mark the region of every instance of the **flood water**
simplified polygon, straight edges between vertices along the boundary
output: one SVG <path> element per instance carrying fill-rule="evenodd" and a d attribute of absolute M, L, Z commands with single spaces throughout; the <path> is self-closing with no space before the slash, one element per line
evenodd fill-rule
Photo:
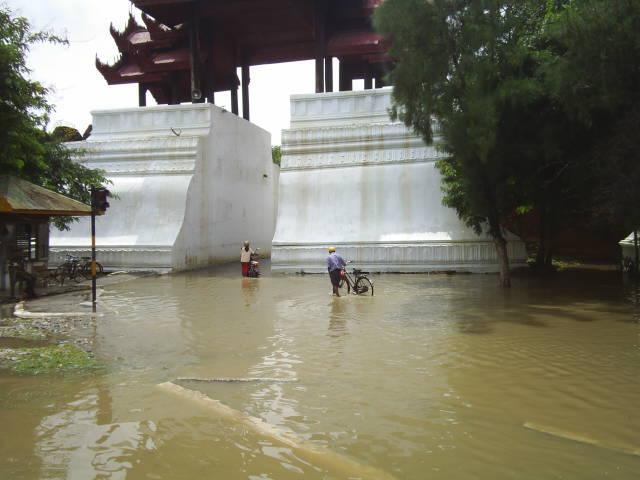
<path fill-rule="evenodd" d="M 510 292 L 499 289 L 495 275 L 374 275 L 376 296 L 332 298 L 327 276 L 275 276 L 252 279 L 239 279 L 235 268 L 138 280 L 105 288 L 94 334 L 94 350 L 108 368 L 99 375 L 31 378 L 0 373 L 0 479 L 310 479 L 345 478 L 341 473 L 309 462 L 284 445 L 186 400 L 157 388 L 157 384 L 181 377 L 263 377 L 296 381 L 244 383 L 181 383 L 306 441 L 402 479 L 632 479 L 640 475 L 640 296 L 614 273 L 559 275 L 550 280 L 516 278 Z M 525 423 L 547 427 L 600 444 L 593 445 L 524 428 Z"/>

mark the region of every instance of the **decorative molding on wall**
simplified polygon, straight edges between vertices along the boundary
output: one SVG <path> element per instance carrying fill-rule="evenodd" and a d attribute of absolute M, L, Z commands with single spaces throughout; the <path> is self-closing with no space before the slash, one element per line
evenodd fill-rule
<path fill-rule="evenodd" d="M 336 92 L 313 94 L 291 95 L 291 129 L 307 129 L 331 126 L 361 124 L 392 123 L 388 112 L 392 105 L 391 96 L 392 88 L 382 88 L 360 91 Z M 437 122 L 433 121 L 434 131 L 438 131 Z"/>
<path fill-rule="evenodd" d="M 93 116 L 93 131 L 88 140 L 89 143 L 107 138 L 111 140 L 121 138 L 132 138 L 179 135 L 192 136 L 203 136 L 208 134 L 211 126 L 211 105 L 205 104 L 190 104 L 188 105 L 168 105 L 145 107 L 110 110 L 100 110 L 91 112 Z"/>
<path fill-rule="evenodd" d="M 134 269 L 141 270 L 162 268 L 171 269 L 172 265 L 172 248 L 160 246 L 141 246 L 137 247 L 125 246 L 115 246 L 105 247 L 101 246 L 96 248 L 96 256 L 97 260 L 104 265 L 108 265 L 111 269 L 115 268 Z M 91 257 L 91 248 L 87 246 L 66 246 L 64 247 L 52 247 L 50 250 L 50 262 L 54 265 L 58 265 L 65 261 L 66 255 L 73 255 L 79 257 Z"/>
<path fill-rule="evenodd" d="M 337 92 L 320 94 L 300 95 L 292 95 L 291 100 L 291 128 L 310 128 L 338 124 L 371 123 L 390 122 L 388 111 L 391 105 L 390 89 L 375 89 L 364 92 Z"/>
<path fill-rule="evenodd" d="M 78 159 L 90 168 L 97 168 L 105 170 L 108 176 L 123 175 L 164 175 L 193 173 L 195 169 L 200 141 L 199 137 L 178 137 L 174 138 L 142 138 L 138 140 L 125 140 L 82 142 L 71 143 L 71 147 L 85 152 Z"/>
<path fill-rule="evenodd" d="M 443 152 L 436 146 L 439 140 L 436 135 L 435 145 L 426 145 L 423 140 L 400 122 L 391 122 L 386 113 L 386 109 L 390 103 L 390 90 L 382 89 L 360 92 L 341 92 L 326 94 L 292 96 L 292 110 L 296 111 L 297 119 L 292 118 L 292 129 L 282 131 L 282 171 L 302 170 L 396 164 L 432 162 L 444 157 Z M 361 113 L 366 113 L 369 117 L 357 117 Z M 368 105 L 373 110 L 365 110 Z M 357 109 L 350 113 L 349 108 Z"/>
<path fill-rule="evenodd" d="M 443 156 L 432 147 L 421 146 L 409 148 L 390 148 L 368 149 L 364 143 L 359 150 L 336 150 L 323 153 L 299 155 L 283 155 L 281 172 L 300 170 L 312 170 L 326 168 L 357 167 L 376 165 L 383 165 L 434 162 Z"/>
<path fill-rule="evenodd" d="M 348 260 L 353 260 L 355 266 L 375 272 L 383 272 L 387 271 L 400 272 L 459 271 L 488 272 L 498 272 L 499 268 L 495 247 L 492 242 L 404 242 L 393 243 L 377 242 L 353 242 L 335 245 L 341 256 Z M 278 271 L 301 271 L 311 273 L 326 273 L 327 244 L 304 244 L 290 245 L 274 243 L 272 247 L 272 269 Z M 512 267 L 525 266 L 527 257 L 523 242 L 519 241 L 508 242 L 508 251 Z"/>

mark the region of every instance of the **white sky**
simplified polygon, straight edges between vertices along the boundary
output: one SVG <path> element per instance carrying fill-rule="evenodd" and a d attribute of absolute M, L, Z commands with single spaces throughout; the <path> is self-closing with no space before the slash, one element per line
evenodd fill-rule
<path fill-rule="evenodd" d="M 50 128 L 60 125 L 73 126 L 82 133 L 91 122 L 90 110 L 138 106 L 138 85 L 125 85 L 109 86 L 95 67 L 95 56 L 111 63 L 117 56 L 117 49 L 108 29 L 111 22 L 122 31 L 132 7 L 129 0 L 1 0 L 16 13 L 28 18 L 35 30 L 49 30 L 68 38 L 70 46 L 38 45 L 33 47 L 28 58 L 28 64 L 32 71 L 32 77 L 51 89 L 50 102 L 57 107 L 51 118 Z M 315 88 L 314 65 L 313 61 L 264 66 L 252 67 L 250 89 L 251 121 L 272 133 L 272 144 L 279 144 L 281 129 L 288 128 L 290 119 L 289 95 L 300 93 L 312 93 Z M 226 93 L 216 93 L 216 104 L 230 111 L 230 94 Z M 334 77 L 338 74 L 337 63 L 334 67 Z M 338 84 L 335 77 L 334 85 Z"/>

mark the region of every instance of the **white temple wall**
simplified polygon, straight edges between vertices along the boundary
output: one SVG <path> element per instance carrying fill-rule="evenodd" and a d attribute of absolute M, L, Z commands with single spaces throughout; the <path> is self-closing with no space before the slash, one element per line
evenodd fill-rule
<path fill-rule="evenodd" d="M 189 188 L 187 204 L 189 205 L 182 228 L 173 249 L 174 267 L 180 269 L 197 267 L 213 263 L 238 260 L 242 241 L 249 239 L 254 247 L 260 247 L 263 254 L 270 255 L 274 221 L 274 183 L 277 179 L 277 170 L 273 169 L 271 155 L 270 134 L 247 121 L 220 109 L 216 109 L 212 116 L 212 124 L 216 126 L 205 142 L 202 157 Z"/>
<path fill-rule="evenodd" d="M 278 217 L 273 243 L 272 269 L 286 271 L 324 272 L 328 245 L 334 245 L 342 255 L 360 267 L 373 271 L 408 272 L 443 270 L 490 272 L 499 271 L 499 266 L 493 240 L 487 235 L 477 235 L 459 220 L 455 211 L 442 205 L 441 177 L 435 163 L 441 155 L 434 146 L 428 146 L 401 123 L 389 120 L 390 89 L 291 96 L 291 129 L 283 131 L 283 155 L 280 179 Z M 507 233 L 509 255 L 513 266 L 523 265 L 526 260 L 525 245 L 514 235 Z"/>
<path fill-rule="evenodd" d="M 274 194 L 278 171 L 272 165 L 269 133 L 250 123 L 213 105 L 212 104 L 162 106 L 94 112 L 93 135 L 85 142 L 76 142 L 75 147 L 87 151 L 83 159 L 89 168 L 102 168 L 113 183 L 109 188 L 119 198 L 112 198 L 106 215 L 96 218 L 98 260 L 107 268 L 176 270 L 199 267 L 214 263 L 238 260 L 242 240 L 251 239 L 268 253 L 275 225 Z M 90 255 L 89 219 L 84 218 L 66 232 L 52 232 L 51 253 L 53 263 L 62 261 L 67 253 L 82 256 Z"/>

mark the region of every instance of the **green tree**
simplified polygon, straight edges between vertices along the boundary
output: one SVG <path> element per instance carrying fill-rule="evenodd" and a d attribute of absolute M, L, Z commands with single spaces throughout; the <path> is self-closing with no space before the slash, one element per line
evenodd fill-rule
<path fill-rule="evenodd" d="M 529 189 L 519 181 L 535 160 L 539 146 L 530 135 L 532 125 L 543 120 L 538 116 L 530 117 L 531 112 L 538 112 L 545 95 L 540 79 L 536 76 L 537 50 L 532 47 L 540 32 L 548 6 L 535 1 L 461 0 L 387 0 L 377 9 L 374 20 L 377 29 L 392 40 L 391 55 L 397 63 L 389 76 L 394 86 L 392 116 L 400 119 L 422 136 L 427 143 L 433 143 L 436 124 L 441 138 L 440 146 L 445 156 L 438 164 L 443 180 L 444 204 L 456 209 L 460 218 L 477 232 L 486 230 L 493 239 L 500 262 L 502 286 L 511 286 L 505 226 L 517 213 L 533 208 Z"/>
<path fill-rule="evenodd" d="M 273 163 L 279 166 L 281 165 L 281 159 L 282 155 L 281 151 L 281 147 L 282 146 L 278 145 L 276 146 L 272 146 L 272 159 Z"/>
<path fill-rule="evenodd" d="M 53 108 L 47 98 L 48 90 L 38 82 L 29 79 L 30 72 L 26 65 L 26 57 L 31 46 L 38 42 L 49 42 L 55 44 L 67 44 L 66 40 L 47 32 L 34 32 L 26 18 L 13 15 L 12 11 L 6 6 L 0 5 L 0 171 L 22 177 L 34 183 L 53 190 L 85 203 L 89 203 L 91 186 L 103 186 L 107 181 L 101 171 L 89 169 L 73 160 L 71 153 L 56 136 L 49 135 L 46 131 L 49 115 Z M 67 228 L 71 218 L 60 218 L 55 223 L 60 228 Z"/>
<path fill-rule="evenodd" d="M 640 154 L 638 148 L 637 133 L 640 126 L 640 0 L 612 2 L 605 0 L 583 0 L 579 2 L 571 2 L 556 14 L 546 33 L 550 43 L 556 46 L 559 54 L 555 62 L 550 63 L 546 71 L 549 90 L 573 122 L 588 130 L 583 142 L 588 146 L 589 167 L 595 174 L 596 181 L 590 195 L 594 200 L 594 212 L 599 220 L 605 220 L 611 225 L 621 225 L 628 231 L 636 231 L 640 226 Z"/>

